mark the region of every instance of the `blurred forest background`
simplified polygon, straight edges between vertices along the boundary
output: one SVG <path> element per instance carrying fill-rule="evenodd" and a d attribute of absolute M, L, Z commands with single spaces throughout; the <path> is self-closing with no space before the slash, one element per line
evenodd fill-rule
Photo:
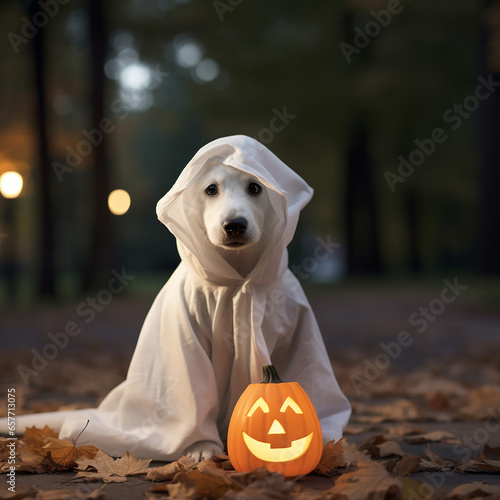
<path fill-rule="evenodd" d="M 301 265 L 313 253 L 318 237 L 341 243 L 329 260 L 311 267 L 309 274 L 317 281 L 336 281 L 351 276 L 377 275 L 385 277 L 434 276 L 453 271 L 491 276 L 500 273 L 500 142 L 500 94 L 495 85 L 500 66 L 500 2 L 493 0 L 344 0 L 340 1 L 251 0 L 13 0 L 0 2 L 0 30 L 2 37 L 0 96 L 0 174 L 16 172 L 23 177 L 22 191 L 16 196 L 16 177 L 5 176 L 0 201 L 0 303 L 56 296 L 75 296 L 88 289 L 102 287 L 111 270 L 125 267 L 131 275 L 165 277 L 179 262 L 173 236 L 156 220 L 155 205 L 197 150 L 207 142 L 223 135 L 246 134 L 261 140 L 315 189 L 313 201 L 305 210 L 291 252 L 291 264 Z M 127 192 L 132 203 L 126 213 L 115 216 L 108 207 L 108 195 L 117 188 Z M 398 173 L 401 158 L 421 164 Z M 437 128 L 444 130 L 440 142 L 425 142 Z M 419 140 L 432 153 L 417 153 Z M 482 97 L 478 99 L 475 89 L 483 82 Z M 400 177 L 391 185 L 389 172 Z"/>

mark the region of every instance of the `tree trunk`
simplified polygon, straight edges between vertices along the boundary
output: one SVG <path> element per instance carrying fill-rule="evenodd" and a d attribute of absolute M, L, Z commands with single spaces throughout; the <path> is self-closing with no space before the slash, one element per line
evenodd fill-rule
<path fill-rule="evenodd" d="M 486 100 L 481 102 L 480 112 L 482 125 L 481 131 L 482 166 L 480 179 L 481 191 L 481 199 L 479 215 L 479 231 L 476 256 L 478 271 L 484 274 L 493 275 L 500 275 L 500 205 L 498 191 L 500 184 L 500 94 L 497 89 Z M 500 82 L 500 51 L 495 44 L 488 45 L 493 35 L 497 41 L 500 36 L 500 31 L 493 26 L 486 26 L 482 30 L 481 41 L 482 75 L 487 81 L 490 77 L 496 82 Z M 495 9 L 496 14 L 500 13 L 500 3 L 495 0 L 487 0 L 484 4 L 484 8 Z M 491 19 L 493 12 L 488 15 L 484 15 L 484 19 Z"/>
<path fill-rule="evenodd" d="M 348 154 L 347 171 L 346 209 L 347 243 L 347 265 L 349 274 L 379 274 L 382 269 L 378 236 L 378 222 L 375 189 L 373 178 L 373 170 L 370 158 L 368 135 L 365 124 L 360 124 L 353 134 L 354 139 Z"/>
<path fill-rule="evenodd" d="M 94 286 L 102 286 L 112 270 L 113 260 L 113 240 L 111 232 L 111 218 L 107 203 L 109 193 L 108 152 L 108 137 L 102 132 L 102 141 L 93 149 L 94 169 L 93 210 L 92 215 L 90 251 L 84 271 L 83 289 L 88 289 Z M 102 9 L 100 0 L 88 0 L 88 11 L 90 24 L 91 56 L 92 99 L 93 129 L 100 131 L 104 113 L 104 86 L 105 82 L 104 67 L 107 37 Z"/>
<path fill-rule="evenodd" d="M 37 108 L 36 119 L 38 142 L 38 166 L 40 186 L 40 209 L 39 213 L 40 219 L 40 262 L 39 291 L 42 296 L 55 296 L 55 240 L 53 200 L 52 190 L 53 174 L 50 163 L 47 133 L 48 128 L 47 119 L 45 77 L 46 67 L 44 49 L 44 33 L 45 27 L 37 30 L 36 34 L 29 43 L 33 51 L 34 65 L 34 79 L 36 95 L 36 104 Z M 34 15 L 40 8 L 37 1 L 31 1 L 27 11 L 31 20 Z"/>

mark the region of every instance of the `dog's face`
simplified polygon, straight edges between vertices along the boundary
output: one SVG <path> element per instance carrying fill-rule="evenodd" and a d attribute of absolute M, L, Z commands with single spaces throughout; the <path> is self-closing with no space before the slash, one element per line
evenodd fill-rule
<path fill-rule="evenodd" d="M 210 242 L 217 247 L 227 250 L 240 250 L 249 247 L 262 240 L 266 233 L 266 216 L 271 212 L 271 205 L 266 187 L 262 185 L 256 177 L 229 166 L 218 163 L 214 163 L 202 176 L 196 183 L 196 203 L 202 212 L 205 231 Z"/>

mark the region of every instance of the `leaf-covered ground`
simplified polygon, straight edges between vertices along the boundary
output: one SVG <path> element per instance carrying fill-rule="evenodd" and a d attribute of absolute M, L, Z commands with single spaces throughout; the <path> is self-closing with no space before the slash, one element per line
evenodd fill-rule
<path fill-rule="evenodd" d="M 319 321 L 339 382 L 353 404 L 353 415 L 342 442 L 330 443 L 316 472 L 293 481 L 261 470 L 249 475 L 235 474 L 224 455 L 196 466 L 185 459 L 169 465 L 139 461 L 130 455 L 115 461 L 96 449 L 60 440 L 48 430 L 32 430 L 16 447 L 23 465 L 16 476 L 18 497 L 6 497 L 6 482 L 0 477 L 0 498 L 143 498 L 192 498 L 261 499 L 270 498 L 334 499 L 395 498 L 500 498 L 500 304 L 497 284 L 474 283 L 461 280 L 455 282 L 464 287 L 454 298 L 443 281 L 412 287 L 374 286 L 353 286 L 307 291 Z M 124 378 L 140 327 L 151 300 L 126 298 L 109 303 L 83 330 L 42 369 L 23 383 L 18 366 L 31 366 L 34 353 L 48 342 L 48 333 L 61 331 L 69 321 L 79 321 L 75 303 L 62 306 L 48 305 L 27 311 L 18 310 L 4 311 L 0 324 L 3 345 L 0 357 L 0 411 L 5 414 L 8 387 L 17 387 L 17 413 L 93 406 Z M 9 455 L 4 442 L 0 441 L 0 464 Z"/>

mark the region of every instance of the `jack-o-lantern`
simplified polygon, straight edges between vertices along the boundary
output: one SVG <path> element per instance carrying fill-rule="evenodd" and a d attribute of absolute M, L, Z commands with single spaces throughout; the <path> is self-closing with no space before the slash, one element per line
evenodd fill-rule
<path fill-rule="evenodd" d="M 234 468 L 240 472 L 247 472 L 263 466 L 269 470 L 279 472 L 287 476 L 295 476 L 309 473 L 315 468 L 321 457 L 323 447 L 320 423 L 312 403 L 302 387 L 296 382 L 285 383 L 281 381 L 273 365 L 263 367 L 264 379 L 261 384 L 250 384 L 243 393 L 234 408 L 229 426 L 227 443 L 229 458 Z"/>

